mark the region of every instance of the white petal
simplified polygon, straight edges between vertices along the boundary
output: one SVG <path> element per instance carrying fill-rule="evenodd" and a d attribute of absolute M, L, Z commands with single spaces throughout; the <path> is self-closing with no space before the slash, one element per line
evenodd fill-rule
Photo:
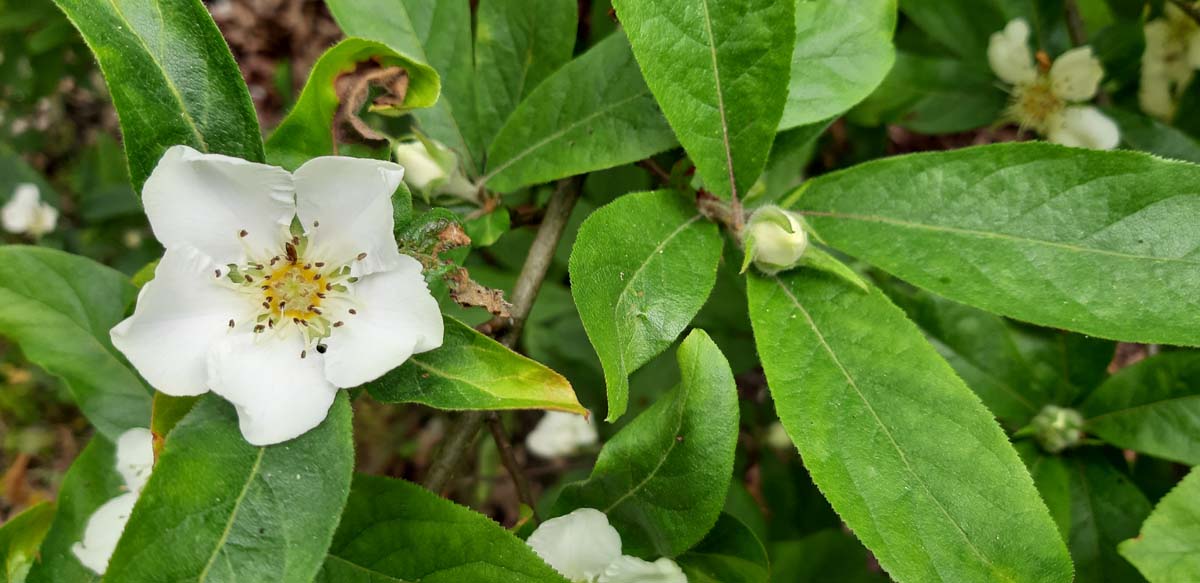
<path fill-rule="evenodd" d="M 1050 77 L 1054 94 L 1065 100 L 1078 102 L 1092 99 L 1096 94 L 1104 74 L 1103 67 L 1100 61 L 1094 56 L 1090 46 L 1083 46 L 1068 51 L 1055 60 L 1050 71 Z"/>
<path fill-rule="evenodd" d="M 433 182 L 446 179 L 447 173 L 429 153 L 424 143 L 420 140 L 398 144 L 395 149 L 397 163 L 404 167 L 404 182 L 417 191 L 423 191 Z"/>
<path fill-rule="evenodd" d="M 0 211 L 0 219 L 5 230 L 12 233 L 27 233 L 36 220 L 40 201 L 40 192 L 36 185 L 29 183 L 21 183 L 15 189 L 12 196 Z"/>
<path fill-rule="evenodd" d="M 1120 135 L 1118 125 L 1094 107 L 1086 106 L 1074 106 L 1067 109 L 1055 119 L 1051 121 L 1050 128 L 1047 138 L 1052 142 L 1068 146 L 1105 150 L 1115 149 L 1119 145 Z"/>
<path fill-rule="evenodd" d="M 310 349 L 304 358 L 300 356 L 305 347 L 303 337 L 292 326 L 283 330 L 258 334 L 243 331 L 215 345 L 208 358 L 209 384 L 213 392 L 230 401 L 237 409 L 241 433 L 250 444 L 261 446 L 276 444 L 299 436 L 314 428 L 324 420 L 338 390 L 324 378 L 322 355 Z"/>
<path fill-rule="evenodd" d="M 85 567 L 98 574 L 103 574 L 128 521 L 138 497 L 138 493 L 130 492 L 109 500 L 94 512 L 88 520 L 82 540 L 72 546 L 72 552 Z"/>
<path fill-rule="evenodd" d="M 403 179 L 403 168 L 391 162 L 345 157 L 318 157 L 307 162 L 296 171 L 297 213 L 310 238 L 306 257 L 335 264 L 350 262 L 362 252 L 368 255 L 361 261 L 354 261 L 355 273 L 366 274 L 397 267 L 400 257 L 393 233 L 394 221 L 391 197 Z"/>
<path fill-rule="evenodd" d="M 279 252 L 294 214 L 294 197 L 291 177 L 284 169 L 220 155 L 202 153 L 186 146 L 174 146 L 165 153 L 143 187 L 143 202 L 155 236 L 167 248 L 190 245 L 214 260 L 216 264 L 243 263 L 249 257 L 263 259 Z"/>
<path fill-rule="evenodd" d="M 989 63 L 995 74 L 1002 80 L 1013 85 L 1033 82 L 1037 74 L 1032 52 L 1029 46 L 1030 28 L 1024 19 L 1014 19 L 1008 23 L 1004 30 L 992 34 L 989 41 L 988 54 Z"/>
<path fill-rule="evenodd" d="M 597 583 L 687 583 L 687 577 L 675 562 L 667 558 L 661 558 L 654 562 L 650 562 L 631 556 L 622 556 L 608 567 L 599 579 Z"/>
<path fill-rule="evenodd" d="M 363 277 L 352 289 L 352 301 L 357 314 L 351 315 L 334 306 L 325 311 L 330 320 L 345 322 L 326 340 L 325 375 L 337 387 L 349 388 L 375 379 L 402 364 L 413 354 L 428 351 L 441 346 L 443 339 L 443 321 L 439 307 L 427 288 L 420 262 L 403 254 L 397 260 L 397 268 Z"/>
<path fill-rule="evenodd" d="M 131 492 L 140 493 L 149 478 L 154 464 L 153 443 L 153 438 L 149 429 L 143 428 L 133 428 L 124 432 L 117 440 L 116 459 L 117 469 L 123 479 L 126 486 Z"/>
<path fill-rule="evenodd" d="M 41 203 L 38 207 L 32 223 L 29 227 L 29 232 L 35 236 L 40 236 L 53 231 L 56 227 L 59 214 L 59 210 L 47 203 Z"/>
<path fill-rule="evenodd" d="M 572 581 L 592 581 L 602 573 L 606 567 L 621 556 L 621 542 L 619 534 L 609 523 L 606 515 L 598 510 L 587 508 L 580 508 L 569 514 L 545 521 L 528 537 L 527 543 L 545 562 Z"/>
<path fill-rule="evenodd" d="M 531 453 L 544 459 L 551 459 L 569 456 L 579 452 L 582 448 L 595 444 L 598 438 L 594 418 L 586 419 L 580 415 L 565 412 L 551 411 L 545 414 L 527 437 L 526 445 Z"/>
<path fill-rule="evenodd" d="M 207 391 L 206 356 L 211 345 L 229 333 L 228 321 L 232 319 L 238 322 L 249 318 L 255 308 L 251 299 L 217 279 L 213 271 L 208 271 L 209 259 L 194 250 L 183 248 L 169 248 L 155 270 L 155 278 L 144 286 L 140 293 L 133 315 L 115 326 L 110 333 L 113 343 L 155 389 L 173 396 L 199 395 Z"/>

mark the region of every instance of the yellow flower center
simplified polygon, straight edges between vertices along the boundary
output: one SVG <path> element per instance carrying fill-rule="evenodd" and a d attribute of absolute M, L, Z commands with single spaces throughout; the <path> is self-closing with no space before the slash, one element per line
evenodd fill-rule
<path fill-rule="evenodd" d="M 269 307 L 271 315 L 278 319 L 296 321 L 306 321 L 321 315 L 320 304 L 325 295 L 322 291 L 326 284 L 323 274 L 311 264 L 304 264 L 287 262 L 270 273 L 265 278 L 266 282 L 263 286 L 264 301 Z"/>
<path fill-rule="evenodd" d="M 1010 114 L 1023 128 L 1030 128 L 1040 133 L 1046 133 L 1049 128 L 1050 120 L 1061 112 L 1067 104 L 1053 92 L 1052 84 L 1047 76 L 1040 76 L 1034 83 L 1017 86 L 1014 91 Z"/>

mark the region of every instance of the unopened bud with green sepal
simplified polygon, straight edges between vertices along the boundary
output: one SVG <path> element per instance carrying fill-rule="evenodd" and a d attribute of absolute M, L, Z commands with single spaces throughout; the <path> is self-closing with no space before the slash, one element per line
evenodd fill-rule
<path fill-rule="evenodd" d="M 1080 444 L 1084 436 L 1084 419 L 1080 413 L 1072 409 L 1051 405 L 1046 405 L 1031 423 L 1034 437 L 1046 452 L 1056 454 Z"/>
<path fill-rule="evenodd" d="M 775 206 L 766 206 L 758 209 L 751 216 L 747 224 L 743 240 L 745 256 L 741 271 L 745 272 L 752 262 L 758 270 L 770 275 L 798 267 L 807 267 L 828 273 L 846 281 L 865 291 L 869 289 L 865 281 L 855 272 L 835 257 L 809 241 L 809 229 L 801 215 Z"/>

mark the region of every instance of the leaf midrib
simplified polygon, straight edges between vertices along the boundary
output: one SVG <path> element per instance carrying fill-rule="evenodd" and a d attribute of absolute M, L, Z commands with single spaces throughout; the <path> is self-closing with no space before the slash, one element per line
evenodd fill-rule
<path fill-rule="evenodd" d="M 1037 239 L 1008 234 L 940 225 L 933 225 L 874 215 L 806 210 L 801 210 L 801 215 L 886 224 L 904 228 L 954 234 L 989 239 L 998 239 L 1020 243 L 1058 248 L 1078 253 L 1100 255 L 1118 258 L 1162 262 L 1181 263 L 1187 265 L 1200 266 L 1200 261 L 1181 258 L 1160 257 L 1100 249 L 1067 243 Z"/>
<path fill-rule="evenodd" d="M 914 478 L 950 523 L 954 525 L 957 531 L 977 557 L 992 570 L 993 575 L 1001 575 L 992 563 L 974 543 L 962 527 L 933 493 L 921 476 L 913 469 L 905 453 L 893 436 L 891 431 L 882 421 L 875 409 L 858 386 L 857 382 L 841 362 L 812 317 L 786 285 L 777 277 L 772 277 L 777 286 L 790 300 L 795 307 L 804 317 L 811 330 L 815 333 L 821 345 L 871 415 L 877 425 L 898 455 L 908 473 Z"/>
<path fill-rule="evenodd" d="M 734 171 L 730 139 L 723 95 L 720 79 L 717 49 L 709 11 L 708 0 L 700 0 L 703 8 L 705 28 L 709 41 L 713 74 L 716 89 L 718 110 L 724 150 L 726 157 L 727 171 L 732 197 L 736 202 L 738 196 Z"/>
<path fill-rule="evenodd" d="M 606 515 L 640 491 L 655 477 L 669 458 L 680 440 L 672 438 L 667 449 L 655 465 L 640 482 L 632 487 L 603 510 Z M 681 382 L 678 389 L 681 393 L 677 399 L 676 418 L 672 434 L 678 436 L 683 424 L 688 394 L 687 385 Z"/>
<path fill-rule="evenodd" d="M 226 525 L 213 550 L 209 560 L 197 578 L 198 583 L 207 582 L 207 577 L 217 558 L 221 554 L 221 550 L 225 545 L 232 531 L 233 526 L 236 521 L 242 503 L 248 495 L 250 487 L 260 470 L 266 447 L 258 447 L 258 454 L 244 485 L 235 502 Z"/>

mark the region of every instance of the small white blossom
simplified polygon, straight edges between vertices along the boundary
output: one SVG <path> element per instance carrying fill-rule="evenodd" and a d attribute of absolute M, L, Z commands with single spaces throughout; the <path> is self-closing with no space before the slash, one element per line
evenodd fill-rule
<path fill-rule="evenodd" d="M 622 556 L 620 535 L 609 523 L 606 514 L 591 508 L 580 508 L 566 515 L 545 521 L 528 538 L 527 543 L 544 561 L 573 583 L 687 583 L 687 577 L 672 560 L 664 558 L 652 563 L 630 556 Z"/>
<path fill-rule="evenodd" d="M 56 226 L 59 213 L 57 209 L 47 203 L 41 201 L 39 188 L 35 184 L 25 183 L 18 185 L 9 201 L 0 210 L 0 218 L 6 231 L 17 234 L 25 234 L 37 238 L 54 230 Z"/>
<path fill-rule="evenodd" d="M 571 456 L 597 443 L 598 437 L 594 419 L 571 413 L 552 411 L 548 411 L 526 438 L 526 446 L 532 454 L 544 459 L 553 459 Z"/>
<path fill-rule="evenodd" d="M 1010 22 L 1003 31 L 993 34 L 990 40 L 988 54 L 990 64 L 997 77 L 1013 86 L 1012 103 L 1007 114 L 1024 128 L 1032 129 L 1053 142 L 1071 146 L 1107 150 L 1117 148 L 1120 139 L 1119 130 L 1114 122 L 1095 108 L 1075 105 L 1093 99 L 1098 91 L 1104 73 L 1102 65 L 1088 46 L 1075 48 L 1065 53 L 1047 67 L 1039 68 L 1028 46 L 1030 31 L 1026 21 L 1017 19 Z"/>
<path fill-rule="evenodd" d="M 653 562 L 646 561 L 632 556 L 623 556 L 607 567 L 596 583 L 687 583 L 687 577 L 675 562 L 666 558 L 661 558 Z"/>
<path fill-rule="evenodd" d="M 166 250 L 153 279 L 141 291 L 134 314 L 111 330 L 112 341 L 156 390 L 178 397 L 213 391 L 236 405 L 242 435 L 253 445 L 269 445 L 295 438 L 321 423 L 340 388 L 350 388 L 377 378 L 417 354 L 440 346 L 444 330 L 440 312 L 424 281 L 420 262 L 399 252 L 394 238 L 391 196 L 402 180 L 403 168 L 389 162 L 343 157 L 315 157 L 292 174 L 280 168 L 176 146 L 166 152 L 144 186 L 143 199 L 152 230 Z"/>
<path fill-rule="evenodd" d="M 396 161 L 405 168 L 404 182 L 411 188 L 429 198 L 444 194 L 466 201 L 478 203 L 479 197 L 478 188 L 465 177 L 459 168 L 457 157 L 449 148 L 430 140 L 419 139 L 398 144 L 395 149 Z"/>
<path fill-rule="evenodd" d="M 1139 90 L 1139 103 L 1146 113 L 1168 122 L 1174 117 L 1178 101 L 1200 67 L 1200 26 L 1175 5 L 1167 2 L 1163 17 L 1148 22 L 1144 28 L 1146 43 L 1141 65 L 1141 82 Z"/>
<path fill-rule="evenodd" d="M 767 206 L 754 211 L 747 223 L 745 237 L 746 246 L 757 268 L 766 273 L 771 274 L 794 267 L 800 260 L 808 246 L 808 238 L 801 222 L 794 213 L 772 206 Z"/>
<path fill-rule="evenodd" d="M 116 470 L 122 476 L 127 492 L 110 500 L 98 508 L 89 518 L 81 541 L 72 546 L 72 552 L 84 566 L 98 574 L 103 574 L 128 521 L 137 500 L 149 477 L 153 464 L 152 436 L 149 430 L 144 428 L 133 428 L 122 434 L 116 443 Z"/>

